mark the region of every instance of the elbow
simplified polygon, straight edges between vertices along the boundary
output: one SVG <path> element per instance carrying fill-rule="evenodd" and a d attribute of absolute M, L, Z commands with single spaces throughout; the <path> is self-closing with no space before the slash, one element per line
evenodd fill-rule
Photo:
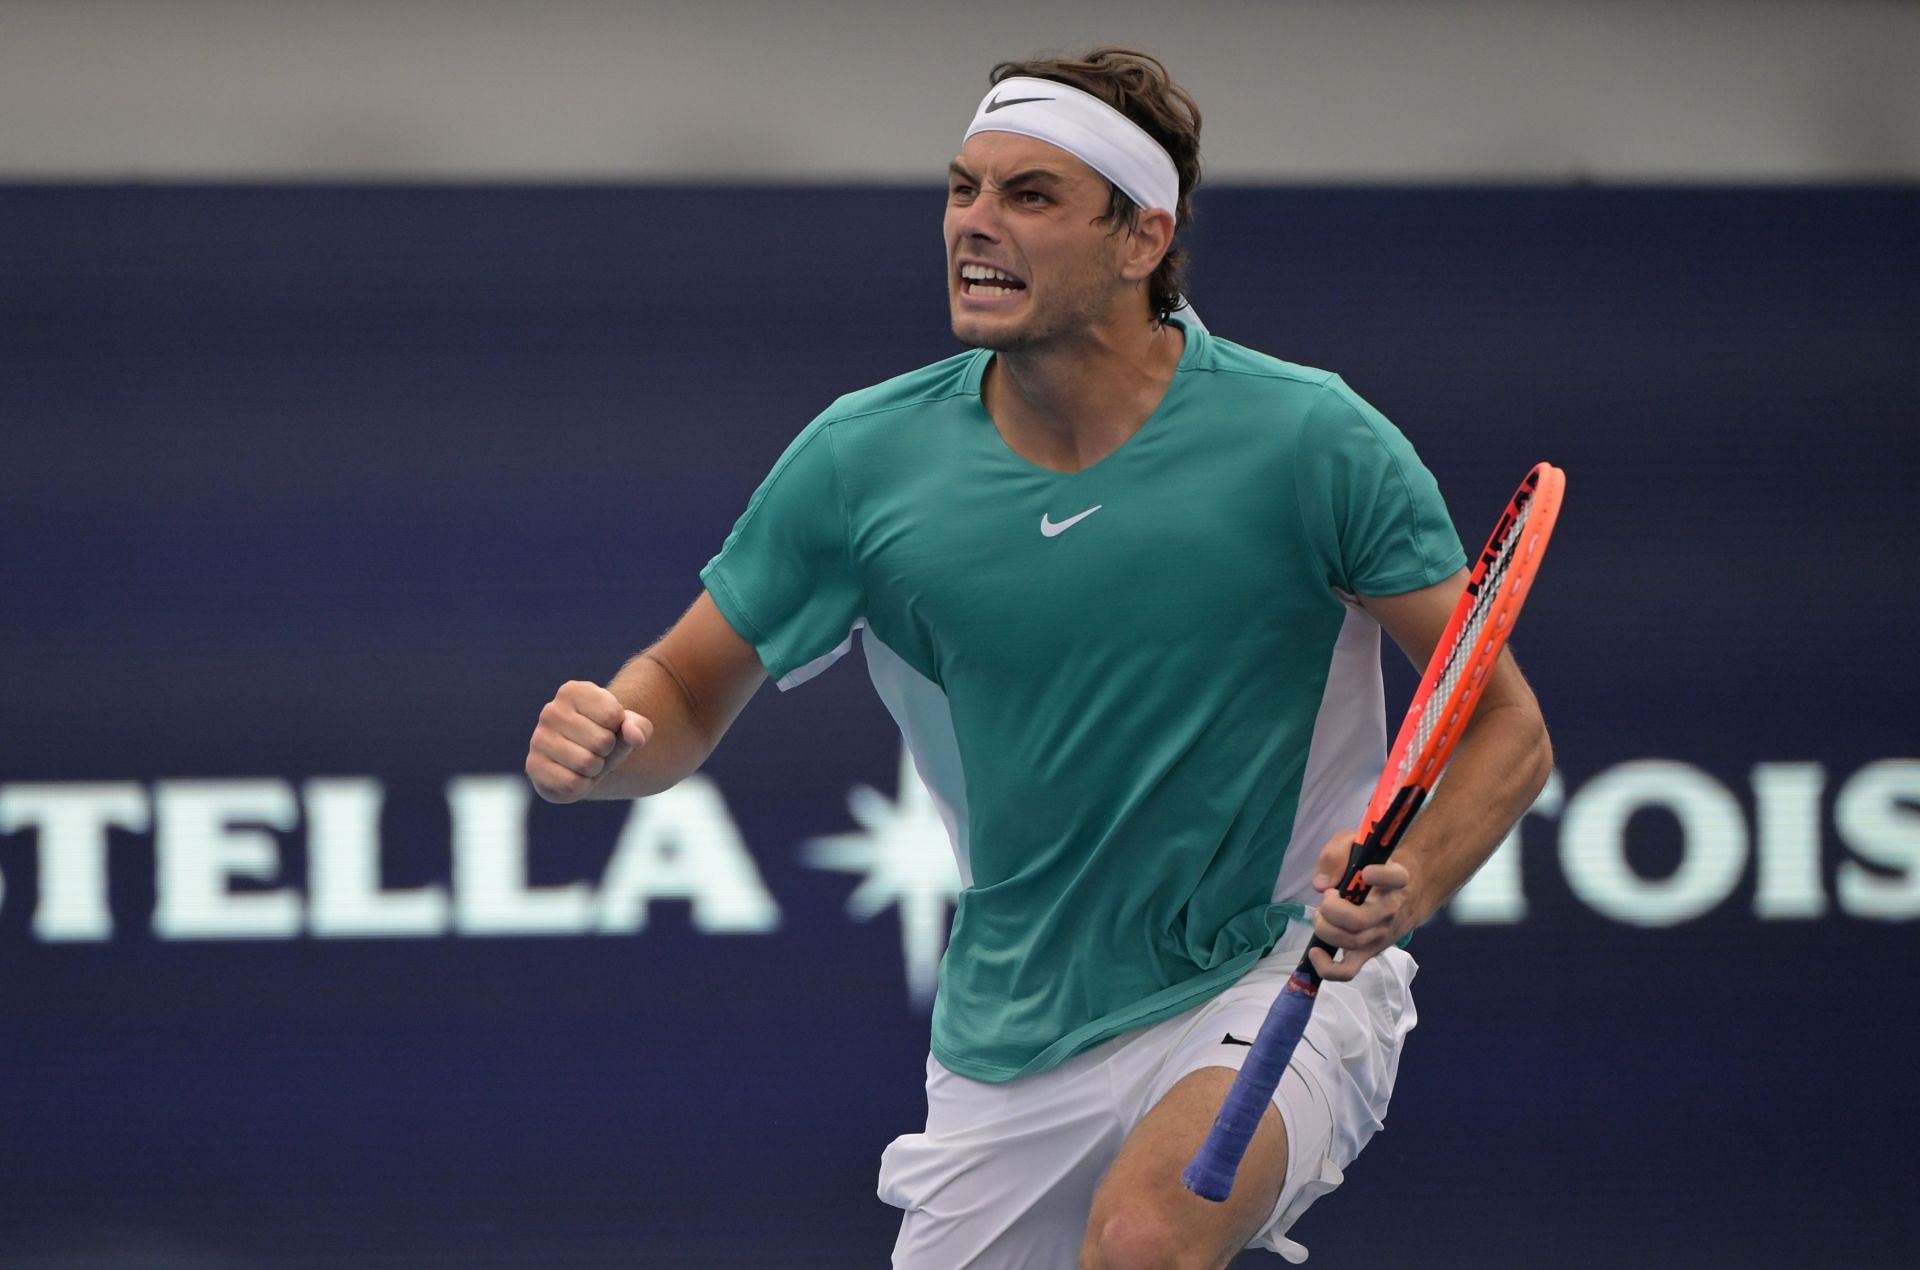
<path fill-rule="evenodd" d="M 1533 715 L 1532 742 L 1527 755 L 1526 779 L 1529 800 L 1538 796 L 1551 776 L 1554 766 L 1554 756 L 1550 737 L 1543 720 L 1536 710 Z"/>

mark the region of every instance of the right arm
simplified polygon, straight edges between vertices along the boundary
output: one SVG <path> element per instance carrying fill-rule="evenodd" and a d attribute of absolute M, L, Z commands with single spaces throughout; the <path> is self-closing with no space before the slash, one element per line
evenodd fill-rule
<path fill-rule="evenodd" d="M 549 802 L 566 803 L 587 799 L 630 799 L 662 792 L 699 768 L 767 676 L 756 650 L 732 628 L 705 591 L 670 630 L 649 649 L 632 658 L 605 688 L 583 681 L 566 682 L 544 708 L 530 742 L 525 770 L 537 793 Z"/>

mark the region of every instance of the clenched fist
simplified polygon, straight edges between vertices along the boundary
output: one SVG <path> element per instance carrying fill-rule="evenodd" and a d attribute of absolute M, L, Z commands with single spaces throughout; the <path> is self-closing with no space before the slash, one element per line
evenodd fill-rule
<path fill-rule="evenodd" d="M 634 750 L 647 744 L 654 730 L 651 720 L 624 707 L 610 690 L 590 682 L 570 681 L 562 685 L 552 700 L 544 706 L 530 741 L 525 770 L 537 794 L 553 803 L 568 803 L 588 798 L 620 767 Z"/>
<path fill-rule="evenodd" d="M 1420 922 L 1413 908 L 1413 878 L 1405 857 L 1366 866 L 1357 877 L 1371 889 L 1359 906 L 1346 900 L 1337 888 L 1351 857 L 1357 831 L 1335 835 L 1323 848 L 1311 885 L 1323 895 L 1314 923 L 1314 934 L 1337 951 L 1331 954 L 1318 947 L 1309 947 L 1308 955 L 1315 968 L 1326 981 L 1351 981 L 1366 961 L 1394 943 Z"/>

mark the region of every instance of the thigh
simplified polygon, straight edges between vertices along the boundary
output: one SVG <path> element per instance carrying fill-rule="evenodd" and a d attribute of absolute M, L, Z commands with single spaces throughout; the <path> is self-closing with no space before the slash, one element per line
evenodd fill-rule
<path fill-rule="evenodd" d="M 1204 1139 L 1235 1076 L 1234 1068 L 1213 1066 L 1186 1073 L 1152 1108 L 1130 1133 L 1094 1197 L 1081 1264 L 1098 1268 L 1112 1265 L 1223 1266 L 1268 1225 L 1280 1201 L 1288 1174 L 1289 1146 L 1285 1121 L 1270 1105 L 1249 1146 L 1227 1201 L 1214 1204 L 1185 1190 L 1179 1174 Z"/>
<path fill-rule="evenodd" d="M 1243 1247 L 1260 1246 L 1303 1261 L 1306 1251 L 1284 1234 L 1311 1203 L 1341 1183 L 1345 1169 L 1383 1121 L 1405 1035 L 1416 1022 L 1409 987 L 1415 965 L 1403 950 L 1393 949 L 1373 959 L 1354 982 L 1324 985 L 1308 1028 L 1273 1098 L 1226 1204 L 1213 1205 L 1186 1192 L 1177 1175 L 1203 1140 L 1269 1006 L 1298 957 L 1298 949 L 1284 944 L 1232 988 L 1154 1039 L 1159 1067 L 1140 1085 L 1145 1108 L 1095 1200 L 1089 1246 L 1107 1221 L 1130 1214 L 1196 1253 L 1195 1265 L 1222 1265 Z"/>
<path fill-rule="evenodd" d="M 882 1158 L 879 1198 L 904 1210 L 892 1265 L 909 1270 L 1056 1270 L 1075 1262 L 1095 1186 L 1125 1134 L 1099 1048 L 1048 1072 L 1000 1084 L 977 1082 L 954 1074 L 929 1058 L 926 1130 L 896 1139 Z"/>

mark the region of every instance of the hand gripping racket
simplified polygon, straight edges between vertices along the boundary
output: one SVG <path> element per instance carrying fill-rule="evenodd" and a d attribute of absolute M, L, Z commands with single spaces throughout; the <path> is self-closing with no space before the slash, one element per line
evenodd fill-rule
<path fill-rule="evenodd" d="M 1475 564 L 1409 707 L 1339 884 L 1339 894 L 1353 904 L 1363 903 L 1371 888 L 1356 877 L 1367 866 L 1387 860 L 1438 779 L 1480 697 L 1532 583 L 1561 504 L 1565 481 L 1563 471 L 1543 462 L 1532 469 L 1511 500 Z M 1227 1199 L 1244 1154 L 1310 1018 L 1321 977 L 1305 955 L 1267 1015 L 1206 1140 L 1181 1175 L 1187 1189 L 1218 1203 Z M 1333 954 L 1334 948 L 1316 936 L 1309 945 Z"/>

